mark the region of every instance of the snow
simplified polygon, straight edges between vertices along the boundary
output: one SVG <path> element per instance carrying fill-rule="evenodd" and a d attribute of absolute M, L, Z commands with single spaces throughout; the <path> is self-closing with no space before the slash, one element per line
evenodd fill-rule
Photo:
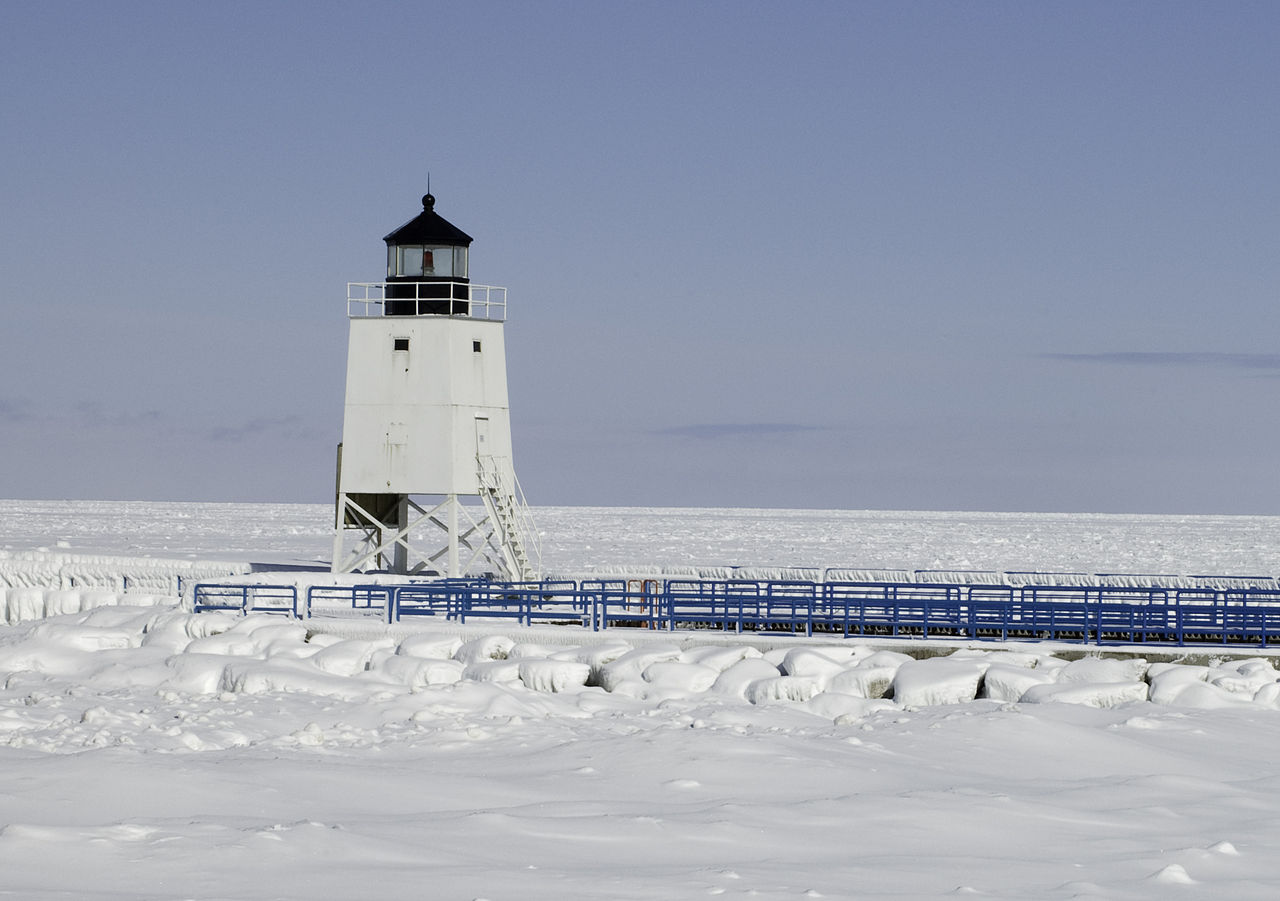
<path fill-rule="evenodd" d="M 729 897 L 782 898 L 1274 898 L 1279 883 L 1280 785 L 1272 750 L 1280 740 L 1280 673 L 1270 652 L 1095 657 L 1068 646 L 891 642 L 540 627 L 294 622 L 273 615 L 187 614 L 160 592 L 21 585 L 6 589 L 0 639 L 0 893 L 29 899 L 414 898 L 556 899 Z M 565 513 L 582 530 L 550 548 L 571 569 L 605 560 L 642 567 L 647 559 L 682 564 L 663 529 L 682 522 L 685 549 L 700 541 L 706 560 L 780 564 L 1017 569 L 1042 552 L 1048 568 L 1181 572 L 1274 573 L 1265 539 L 1280 531 L 1268 518 L 1129 518 L 1130 532 L 1097 517 L 796 513 L 760 527 L 786 546 L 751 533 L 743 511 Z M 318 537 L 280 508 L 204 505 L 188 520 L 164 505 L 125 505 L 129 527 L 111 525 L 108 506 L 4 501 L 3 542 L 14 555 L 67 543 L 56 552 L 108 555 L 193 554 L 191 559 L 257 563 L 237 541 L 298 560 Z M 916 550 L 867 541 L 865 560 L 831 552 L 832 525 L 910 536 Z M 1025 536 L 986 553 L 975 536 Z"/>
<path fill-rule="evenodd" d="M 629 569 L 638 572 L 684 568 L 690 576 L 705 569 L 730 574 L 734 565 L 761 570 L 786 567 L 837 568 L 844 574 L 906 575 L 914 571 L 1107 574 L 1142 573 L 1253 576 L 1280 576 L 1280 516 L 1198 516 L 657 508 L 534 507 L 534 517 L 543 539 L 544 565 L 549 572 L 565 574 Z M 0 585 L 6 561 L 22 557 L 52 561 L 124 555 L 166 568 L 197 562 L 326 564 L 332 551 L 332 505 L 186 503 L 10 500 L 0 502 Z"/>

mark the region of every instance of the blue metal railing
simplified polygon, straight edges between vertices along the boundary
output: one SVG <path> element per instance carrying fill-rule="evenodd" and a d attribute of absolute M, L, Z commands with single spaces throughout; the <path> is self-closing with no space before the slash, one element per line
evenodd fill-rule
<path fill-rule="evenodd" d="M 400 621 L 403 617 L 440 615 L 462 622 L 477 618 L 515 618 L 524 626 L 538 622 L 571 622 L 583 625 L 590 625 L 581 591 L 573 581 L 503 582 L 446 579 L 396 587 L 391 594 L 389 616 L 392 621 Z"/>
<path fill-rule="evenodd" d="M 478 579 L 442 579 L 391 585 L 312 586 L 301 596 L 293 586 L 200 584 L 194 587 L 195 610 L 280 613 L 297 617 L 338 609 L 395 622 L 431 617 L 460 622 L 503 618 L 527 625 L 538 623 L 571 624 L 597 631 L 621 626 L 654 629 L 712 629 L 730 632 L 766 632 L 810 635 L 1049 640 L 1083 643 L 1250 644 L 1265 647 L 1280 641 L 1280 588 L 1181 588 L 1092 585 L 1026 585 L 726 579 L 567 580 L 507 583 Z"/>
<path fill-rule="evenodd" d="M 199 583 L 193 590 L 194 611 L 199 612 L 220 610 L 224 611 L 284 614 L 297 618 L 308 618 L 310 614 L 309 598 L 300 609 L 297 587 L 288 585 L 237 584 Z"/>

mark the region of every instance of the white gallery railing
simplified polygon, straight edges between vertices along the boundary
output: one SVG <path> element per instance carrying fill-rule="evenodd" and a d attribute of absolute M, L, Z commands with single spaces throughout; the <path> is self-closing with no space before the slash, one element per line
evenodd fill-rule
<path fill-rule="evenodd" d="M 508 290 L 504 287 L 472 284 L 463 282 L 438 282 L 390 282 L 348 283 L 347 314 L 349 318 L 379 317 L 386 315 L 464 315 L 472 318 L 505 321 Z M 388 313 L 388 304 L 392 304 L 392 311 Z M 388 296 L 389 287 L 394 294 Z"/>

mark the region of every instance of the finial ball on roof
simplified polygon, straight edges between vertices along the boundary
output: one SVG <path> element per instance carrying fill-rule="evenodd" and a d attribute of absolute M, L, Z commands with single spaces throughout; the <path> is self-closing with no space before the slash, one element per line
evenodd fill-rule
<path fill-rule="evenodd" d="M 434 196 L 429 193 L 423 196 L 422 200 L 424 211 L 431 211 L 433 208 L 435 200 Z"/>

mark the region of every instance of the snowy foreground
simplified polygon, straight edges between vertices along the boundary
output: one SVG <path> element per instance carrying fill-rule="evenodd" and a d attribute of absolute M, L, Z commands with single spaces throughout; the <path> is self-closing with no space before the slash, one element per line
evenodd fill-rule
<path fill-rule="evenodd" d="M 598 636 L 573 628 L 308 626 L 280 619 L 186 614 L 156 595 L 99 593 L 90 609 L 0 627 L 0 897 L 125 899 L 430 898 L 464 899 L 843 898 L 1275 898 L 1280 890 L 1280 677 L 1270 656 L 1184 661 L 1074 659 L 1079 652 L 1038 646 L 945 648 L 946 657 L 912 660 L 899 644 L 612 631 Z M 84 545 L 69 504 L 57 526 L 0 542 L 17 551 L 63 543 L 98 554 L 126 549 Z M 973 558 L 962 530 L 931 531 L 925 522 L 916 533 L 938 560 Z M 237 547 L 211 538 L 186 542 L 181 553 L 235 560 Z M 603 524 L 591 544 L 626 545 L 628 513 L 615 510 L 616 539 Z M 1212 534 L 1187 528 L 1188 555 L 1211 555 Z M 1054 519 L 1034 539 L 1051 545 Z"/>

